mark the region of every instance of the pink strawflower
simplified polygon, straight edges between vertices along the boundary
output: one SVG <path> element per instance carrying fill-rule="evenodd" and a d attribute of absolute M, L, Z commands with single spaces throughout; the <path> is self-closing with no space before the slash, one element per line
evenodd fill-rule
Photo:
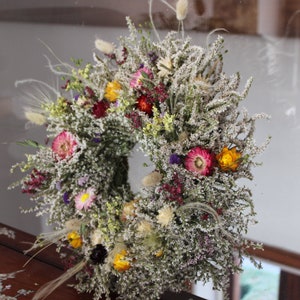
<path fill-rule="evenodd" d="M 197 174 L 206 176 L 211 174 L 214 163 L 214 156 L 209 150 L 201 148 L 202 147 L 195 147 L 189 151 L 185 159 L 184 164 L 186 169 Z"/>
<path fill-rule="evenodd" d="M 133 74 L 132 79 L 130 82 L 130 87 L 134 88 L 138 88 L 142 86 L 143 82 L 144 79 L 147 78 L 151 79 L 153 78 L 153 74 L 152 74 L 151 70 L 145 67 L 141 67 L 137 72 Z"/>
<path fill-rule="evenodd" d="M 90 187 L 90 188 L 87 189 L 79 193 L 75 198 L 75 203 L 76 209 L 81 210 L 83 209 L 86 210 L 91 206 L 96 197 L 95 193 L 95 189 Z"/>
<path fill-rule="evenodd" d="M 70 132 L 64 131 L 55 137 L 52 143 L 52 149 L 55 154 L 61 159 L 64 159 L 68 157 L 71 157 L 74 152 L 76 148 L 77 144 L 75 137 Z"/>

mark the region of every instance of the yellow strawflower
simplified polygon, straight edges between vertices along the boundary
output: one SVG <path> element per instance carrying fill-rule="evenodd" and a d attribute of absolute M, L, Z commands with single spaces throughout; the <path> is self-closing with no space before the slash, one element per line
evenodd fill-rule
<path fill-rule="evenodd" d="M 118 99 L 121 88 L 121 84 L 117 81 L 115 80 L 111 82 L 108 82 L 105 89 L 105 98 L 111 102 L 115 102 Z"/>
<path fill-rule="evenodd" d="M 236 151 L 236 147 L 234 147 L 230 149 L 227 148 L 229 147 L 224 147 L 221 152 L 217 155 L 216 156 L 219 166 L 223 171 L 236 171 L 240 163 L 241 158 L 242 156 L 241 152 Z"/>
<path fill-rule="evenodd" d="M 113 265 L 114 269 L 120 272 L 126 271 L 127 270 L 131 267 L 130 262 L 125 259 L 127 254 L 127 252 L 124 248 L 123 250 L 115 255 L 114 262 L 113 260 Z"/>
<path fill-rule="evenodd" d="M 68 241 L 71 246 L 76 249 L 77 248 L 81 247 L 82 245 L 82 240 L 80 236 L 77 231 L 74 231 L 70 232 L 67 236 Z"/>

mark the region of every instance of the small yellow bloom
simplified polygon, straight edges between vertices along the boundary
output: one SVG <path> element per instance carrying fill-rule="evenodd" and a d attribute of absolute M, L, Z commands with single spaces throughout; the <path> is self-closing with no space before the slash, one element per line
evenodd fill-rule
<path fill-rule="evenodd" d="M 167 132 L 169 132 L 173 131 L 174 127 L 173 128 L 174 120 L 175 116 L 173 115 L 169 115 L 167 112 L 164 116 L 162 122 L 163 120 L 164 127 Z"/>
<path fill-rule="evenodd" d="M 163 253 L 163 249 L 161 249 L 159 250 L 155 253 L 156 258 L 157 257 L 158 258 L 162 256 L 164 252 Z"/>
<path fill-rule="evenodd" d="M 117 253 L 114 258 L 113 265 L 114 269 L 120 272 L 122 272 L 128 270 L 131 266 L 129 262 L 125 259 L 127 254 L 127 251 L 124 249 L 120 251 L 122 252 Z"/>
<path fill-rule="evenodd" d="M 120 93 L 121 88 L 121 84 L 117 81 L 115 80 L 111 82 L 108 82 L 105 91 L 105 95 L 104 95 L 106 99 L 107 99 L 111 102 L 115 102 L 118 98 Z"/>
<path fill-rule="evenodd" d="M 71 246 L 76 249 L 77 248 L 81 247 L 82 245 L 82 240 L 80 236 L 77 231 L 74 231 L 70 232 L 67 236 L 68 241 Z"/>
<path fill-rule="evenodd" d="M 240 158 L 241 160 L 242 155 L 240 152 L 236 151 L 236 147 L 229 149 L 226 147 L 224 147 L 221 152 L 217 155 L 216 154 L 216 158 L 221 169 L 221 170 L 226 171 L 236 171 L 240 163 Z"/>

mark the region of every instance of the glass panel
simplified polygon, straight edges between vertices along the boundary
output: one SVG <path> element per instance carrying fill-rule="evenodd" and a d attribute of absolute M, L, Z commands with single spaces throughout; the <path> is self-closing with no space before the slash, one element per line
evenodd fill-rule
<path fill-rule="evenodd" d="M 264 261 L 262 264 L 263 269 L 258 269 L 254 268 L 252 263 L 248 259 L 244 259 L 243 266 L 244 270 L 240 277 L 240 299 L 243 300 L 261 299 L 268 300 L 278 299 L 279 291 L 280 277 L 280 273 L 281 269 L 277 266 Z"/>
<path fill-rule="evenodd" d="M 258 224 L 250 229 L 248 237 L 277 247 L 300 253 L 300 242 L 295 229 L 300 228 L 299 209 L 299 181 L 300 159 L 299 153 L 300 143 L 300 118 L 299 114 L 300 84 L 300 3 L 296 0 L 195 0 L 191 0 L 189 16 L 185 24 L 186 33 L 191 35 L 195 43 L 205 45 L 208 31 L 223 27 L 226 31 L 221 32 L 225 37 L 226 47 L 229 51 L 225 58 L 225 71 L 230 73 L 241 72 L 243 84 L 251 76 L 255 77 L 253 85 L 245 105 L 251 113 L 265 112 L 272 117 L 270 122 L 260 121 L 257 127 L 257 142 L 262 143 L 268 135 L 272 135 L 272 141 L 266 152 L 259 159 L 264 165 L 255 170 L 255 180 L 252 185 L 257 213 Z M 47 68 L 44 54 L 51 55 L 40 40 L 50 46 L 62 61 L 69 61 L 70 57 L 81 58 L 85 61 L 91 61 L 94 48 L 94 40 L 96 36 L 115 43 L 120 35 L 127 33 L 125 26 L 125 16 L 129 14 L 136 23 L 149 21 L 147 1 L 135 0 L 120 1 L 116 0 L 76 0 L 70 1 L 10 0 L 1 2 L 0 9 L 0 107 L 1 163 L 0 184 L 1 188 L 0 221 L 36 234 L 44 230 L 43 225 L 32 215 L 19 214 L 19 206 L 29 206 L 27 199 L 17 191 L 7 191 L 7 186 L 18 178 L 9 174 L 10 165 L 23 159 L 23 149 L 16 145 L 15 141 L 28 138 L 43 139 L 45 129 L 34 127 L 27 130 L 22 112 L 23 101 L 14 85 L 15 81 L 27 78 L 35 78 L 58 85 Z M 178 29 L 172 11 L 158 1 L 154 1 L 153 14 L 155 23 L 159 29 Z M 132 181 L 136 184 L 137 180 L 133 177 Z"/>

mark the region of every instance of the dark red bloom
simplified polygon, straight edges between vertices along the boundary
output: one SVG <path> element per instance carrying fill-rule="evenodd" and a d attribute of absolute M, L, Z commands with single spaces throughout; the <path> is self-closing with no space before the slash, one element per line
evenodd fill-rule
<path fill-rule="evenodd" d="M 201 216 L 201 219 L 205 221 L 209 219 L 210 215 L 211 214 L 205 213 Z M 214 210 L 216 211 L 216 212 L 219 216 L 223 214 L 223 210 L 222 208 L 218 208 Z M 212 208 L 213 207 L 211 203 L 209 204 Z"/>
<path fill-rule="evenodd" d="M 24 185 L 28 187 L 27 188 L 23 188 L 21 193 L 34 194 L 41 188 L 43 184 L 47 179 L 47 178 L 46 174 L 41 172 L 36 169 L 33 169 L 31 175 L 30 173 L 30 178 L 28 181 L 24 181 Z"/>
<path fill-rule="evenodd" d="M 113 60 L 115 60 L 118 65 L 121 65 L 125 63 L 127 59 L 128 55 L 128 51 L 127 48 L 123 47 L 121 55 L 121 58 L 120 56 L 118 60 L 117 57 L 115 53 L 104 54 L 108 57 Z"/>
<path fill-rule="evenodd" d="M 105 117 L 107 113 L 107 109 L 108 109 L 110 105 L 107 101 L 103 100 L 101 100 L 94 104 L 93 109 L 92 107 L 92 112 L 95 117 L 96 118 L 100 118 Z"/>
<path fill-rule="evenodd" d="M 153 114 L 153 110 L 152 112 L 153 105 L 148 97 L 144 95 L 141 95 L 137 100 L 137 107 L 140 111 L 144 112 L 150 116 L 154 115 Z"/>
<path fill-rule="evenodd" d="M 155 86 L 153 92 L 152 97 L 156 99 L 160 102 L 163 102 L 167 100 L 169 96 L 167 92 L 166 87 L 163 83 L 159 83 L 159 85 Z"/>
<path fill-rule="evenodd" d="M 164 183 L 162 186 L 161 190 L 165 193 L 166 193 L 166 198 L 171 201 L 175 201 L 180 205 L 184 204 L 183 203 L 183 196 L 182 198 L 183 190 L 183 184 L 178 174 L 176 172 L 173 176 L 171 183 Z"/>
<path fill-rule="evenodd" d="M 86 86 L 85 89 L 85 94 L 90 98 L 94 98 L 95 97 L 95 93 L 94 92 L 90 87 Z"/>
<path fill-rule="evenodd" d="M 62 89 L 67 89 L 70 82 L 70 80 L 67 80 L 65 84 L 66 85 L 61 86 Z"/>
<path fill-rule="evenodd" d="M 133 111 L 131 112 L 127 114 L 126 113 L 126 117 L 130 119 L 132 122 L 133 128 L 137 129 L 141 127 L 142 125 L 141 117 L 140 116 L 137 111 Z"/>
<path fill-rule="evenodd" d="M 127 59 L 128 55 L 128 51 L 127 48 L 123 47 L 122 52 L 122 58 L 121 60 L 117 60 L 116 58 L 116 63 L 119 65 L 121 65 L 125 63 Z"/>

